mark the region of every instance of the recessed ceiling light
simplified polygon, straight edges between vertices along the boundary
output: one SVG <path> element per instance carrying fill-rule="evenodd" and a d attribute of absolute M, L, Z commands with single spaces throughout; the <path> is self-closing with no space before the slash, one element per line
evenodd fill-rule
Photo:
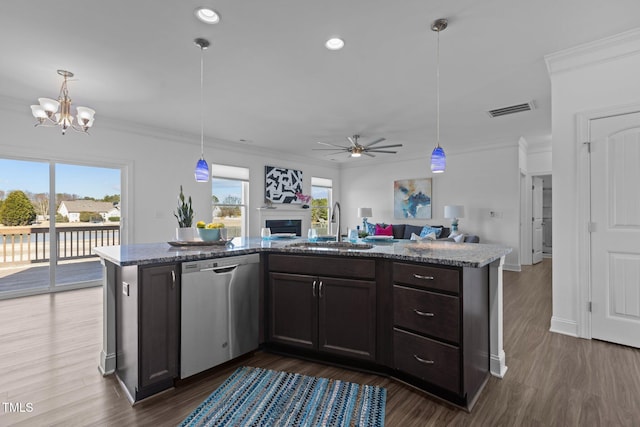
<path fill-rule="evenodd" d="M 198 19 L 203 22 L 209 24 L 216 24 L 220 21 L 220 17 L 218 13 L 211 9 L 202 7 L 195 10 L 195 14 Z"/>
<path fill-rule="evenodd" d="M 325 44 L 326 48 L 330 50 L 339 50 L 343 48 L 345 44 L 343 40 L 339 38 L 330 38 Z"/>

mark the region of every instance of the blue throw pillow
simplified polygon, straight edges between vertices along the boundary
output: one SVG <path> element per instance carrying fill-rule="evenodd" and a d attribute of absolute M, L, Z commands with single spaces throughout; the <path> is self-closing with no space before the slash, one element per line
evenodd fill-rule
<path fill-rule="evenodd" d="M 437 239 L 438 238 L 439 238 L 442 231 L 442 228 L 428 226 L 428 225 L 423 227 L 420 233 L 420 237 L 423 238 L 427 236 L 427 235 L 431 233 L 435 233 Z"/>
<path fill-rule="evenodd" d="M 372 224 L 368 222 L 365 222 L 366 228 L 364 231 L 369 235 L 371 236 L 375 235 L 375 224 Z"/>

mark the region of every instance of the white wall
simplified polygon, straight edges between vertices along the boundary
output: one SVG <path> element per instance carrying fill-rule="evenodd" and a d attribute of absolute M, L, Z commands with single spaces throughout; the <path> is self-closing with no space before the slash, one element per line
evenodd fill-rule
<path fill-rule="evenodd" d="M 587 226 L 576 221 L 579 209 L 578 184 L 578 157 L 582 144 L 577 135 L 577 114 L 636 103 L 640 100 L 640 29 L 555 54 L 546 57 L 552 84 L 552 117 L 553 151 L 552 165 L 554 178 L 552 202 L 553 208 L 553 315 L 551 321 L 551 330 L 571 335 L 578 335 L 582 325 L 578 324 L 580 312 L 587 309 L 578 305 L 579 232 Z"/>
<path fill-rule="evenodd" d="M 185 194 L 192 196 L 196 219 L 210 220 L 211 183 L 195 183 L 193 172 L 200 153 L 199 134 L 187 136 L 160 129 L 145 128 L 138 125 L 114 123 L 96 114 L 96 123 L 89 136 L 70 131 L 63 137 L 58 129 L 33 127 L 34 120 L 30 114 L 28 101 L 0 98 L 0 126 L 3 130 L 0 146 L 0 157 L 27 159 L 44 159 L 93 165 L 97 164 L 123 168 L 122 204 L 123 216 L 130 221 L 124 227 L 130 243 L 156 242 L 174 240 L 177 222 L 172 213 L 176 210 L 179 187 L 183 185 Z M 219 163 L 250 168 L 250 189 L 249 224 L 250 235 L 259 236 L 258 209 L 264 203 L 264 166 L 269 165 L 302 170 L 304 183 L 303 193 L 310 194 L 311 176 L 333 179 L 335 187 L 339 186 L 339 168 L 334 164 L 327 162 L 311 162 L 307 159 L 288 156 L 255 147 L 208 139 L 205 148 L 205 159 L 210 163 Z M 334 197 L 340 197 L 340 190 L 336 188 Z"/>
<path fill-rule="evenodd" d="M 443 218 L 444 205 L 461 203 L 465 208 L 465 217 L 459 221 L 459 227 L 462 232 L 479 235 L 482 243 L 502 244 L 513 248 L 513 252 L 506 256 L 505 268 L 519 270 L 519 177 L 517 140 L 511 145 L 457 153 L 447 153 L 447 168 L 445 173 L 431 176 L 428 154 L 422 158 L 410 160 L 395 160 L 387 157 L 385 162 L 379 162 L 374 165 L 353 163 L 342 170 L 341 191 L 342 197 L 340 201 L 344 215 L 343 228 L 354 227 L 361 224 L 361 219 L 357 217 L 357 207 L 371 207 L 374 213 L 369 222 L 425 224 L 450 226 L 450 220 Z M 393 219 L 393 184 L 395 180 L 432 177 L 432 220 Z M 490 211 L 498 212 L 502 217 L 490 217 Z"/>

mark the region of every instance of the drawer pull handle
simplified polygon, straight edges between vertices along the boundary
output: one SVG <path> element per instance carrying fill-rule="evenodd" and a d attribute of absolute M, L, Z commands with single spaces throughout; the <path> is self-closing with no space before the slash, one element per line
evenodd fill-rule
<path fill-rule="evenodd" d="M 413 357 L 419 362 L 425 364 L 432 365 L 436 363 L 432 360 L 429 360 L 423 359 L 418 356 L 414 354 Z"/>
<path fill-rule="evenodd" d="M 413 310 L 417 315 L 427 317 L 434 317 L 435 315 L 434 313 L 428 312 L 424 312 L 417 309 L 413 309 Z"/>
<path fill-rule="evenodd" d="M 414 278 L 426 280 L 434 280 L 434 277 L 432 276 L 425 276 L 417 274 L 413 273 Z"/>
<path fill-rule="evenodd" d="M 312 295 L 315 299 L 316 295 L 316 284 L 317 284 L 316 280 L 314 280 L 312 286 Z"/>

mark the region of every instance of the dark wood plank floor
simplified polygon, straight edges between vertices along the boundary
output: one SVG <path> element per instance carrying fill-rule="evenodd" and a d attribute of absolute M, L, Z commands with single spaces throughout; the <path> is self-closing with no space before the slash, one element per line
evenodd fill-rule
<path fill-rule="evenodd" d="M 8 412 L 4 403 L 0 410 L 0 425 L 48 426 L 53 425 L 169 426 L 178 424 L 239 365 L 243 364 L 382 386 L 388 390 L 386 426 L 587 426 L 640 426 L 640 350 L 597 341 L 582 340 L 548 332 L 551 315 L 551 261 L 546 258 L 542 264 L 525 268 L 522 273 L 504 272 L 505 332 L 504 339 L 508 370 L 505 379 L 491 378 L 471 414 L 437 401 L 389 379 L 261 352 L 131 407 L 113 376 L 102 378 L 97 369 L 102 336 L 102 290 L 95 288 L 0 301 L 0 401 L 16 404 L 32 404 L 33 411 Z"/>

